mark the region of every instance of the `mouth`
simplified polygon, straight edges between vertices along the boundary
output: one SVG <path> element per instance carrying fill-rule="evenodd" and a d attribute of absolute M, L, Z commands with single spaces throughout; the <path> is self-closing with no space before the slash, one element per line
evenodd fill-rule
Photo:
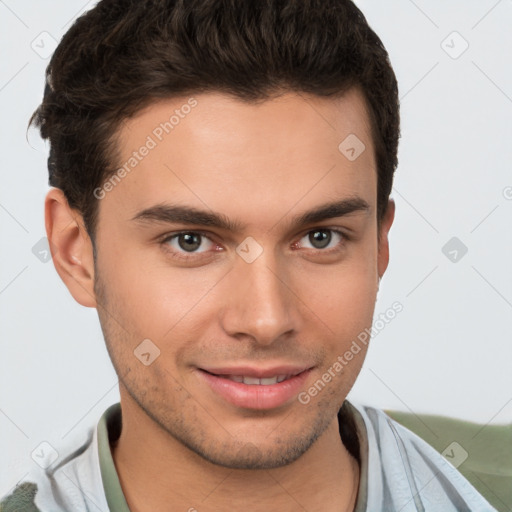
<path fill-rule="evenodd" d="M 216 396 L 239 408 L 250 409 L 271 409 L 282 406 L 291 401 L 298 394 L 313 367 L 292 367 L 288 366 L 263 370 L 248 367 L 230 368 L 198 368 L 197 372 L 202 381 L 206 383 Z"/>
<path fill-rule="evenodd" d="M 234 382 L 241 383 L 248 385 L 266 385 L 264 386 L 273 385 L 283 382 L 292 378 L 302 372 L 295 373 L 274 375 L 267 377 L 262 377 L 260 378 L 248 375 L 217 374 L 203 370 L 213 376 L 230 380 Z"/>

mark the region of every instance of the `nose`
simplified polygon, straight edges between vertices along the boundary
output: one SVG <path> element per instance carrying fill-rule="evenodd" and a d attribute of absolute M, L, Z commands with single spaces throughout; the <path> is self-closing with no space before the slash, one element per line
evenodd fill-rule
<path fill-rule="evenodd" d="M 248 263 L 241 258 L 236 261 L 233 269 L 228 275 L 225 306 L 222 312 L 221 322 L 226 333 L 233 337 L 241 339 L 246 338 L 250 339 L 254 344 L 267 346 L 299 330 L 300 315 L 298 309 L 297 298 L 289 287 L 287 276 L 281 267 L 277 266 L 275 258 L 265 252 L 252 263 Z"/>

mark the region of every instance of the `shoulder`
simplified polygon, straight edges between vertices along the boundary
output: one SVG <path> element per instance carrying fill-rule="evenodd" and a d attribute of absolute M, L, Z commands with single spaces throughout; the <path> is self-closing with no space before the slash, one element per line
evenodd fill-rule
<path fill-rule="evenodd" d="M 25 479 L 17 484 L 14 489 L 0 499 L 0 512 L 63 512 L 64 510 L 57 501 L 52 491 L 50 480 L 44 471 L 31 471 Z"/>
<path fill-rule="evenodd" d="M 40 512 L 40 510 L 34 502 L 38 489 L 37 483 L 26 481 L 16 486 L 12 493 L 0 500 L 0 512 Z"/>
<path fill-rule="evenodd" d="M 52 465 L 45 469 L 38 467 L 32 467 L 23 481 L 19 483 L 6 495 L 0 498 L 0 512 L 70 512 L 85 512 L 90 510 L 87 494 L 95 489 L 97 484 L 89 488 L 90 484 L 100 476 L 96 473 L 95 457 L 95 436 L 91 430 L 87 433 L 87 440 L 74 449 L 68 450 L 68 454 L 58 464 Z"/>
<path fill-rule="evenodd" d="M 457 511 L 461 510 L 476 511 L 491 511 L 495 510 L 451 463 L 429 444 L 417 435 L 394 420 L 382 410 L 372 407 L 351 403 L 360 415 L 366 431 L 366 449 L 368 481 L 368 494 L 369 504 L 373 502 L 400 504 L 399 510 L 430 510 Z"/>

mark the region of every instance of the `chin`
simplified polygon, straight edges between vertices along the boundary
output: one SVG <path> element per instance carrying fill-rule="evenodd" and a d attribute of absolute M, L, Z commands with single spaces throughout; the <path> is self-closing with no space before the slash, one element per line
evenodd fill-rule
<path fill-rule="evenodd" d="M 286 466 L 298 460 L 315 442 L 326 428 L 319 429 L 315 428 L 308 435 L 293 433 L 286 439 L 275 437 L 263 439 L 260 443 L 254 439 L 246 442 L 234 439 L 223 444 L 214 443 L 207 446 L 202 446 L 191 439 L 181 439 L 182 444 L 205 460 L 213 464 L 231 469 L 255 469 L 267 470 Z"/>

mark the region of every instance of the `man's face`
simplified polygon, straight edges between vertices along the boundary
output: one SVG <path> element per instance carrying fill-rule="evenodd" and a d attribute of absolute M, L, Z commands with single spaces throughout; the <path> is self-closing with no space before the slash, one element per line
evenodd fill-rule
<path fill-rule="evenodd" d="M 159 101 L 125 122 L 119 133 L 120 167 L 138 152 L 126 169 L 131 170 L 100 199 L 96 246 L 95 289 L 99 315 L 110 356 L 120 379 L 124 410 L 142 411 L 175 439 L 213 463 L 235 468 L 270 468 L 289 463 L 302 455 L 336 418 L 336 414 L 359 373 L 366 351 L 366 345 L 337 373 L 332 367 L 372 321 L 379 278 L 387 266 L 387 250 L 378 251 L 376 208 L 377 175 L 368 119 L 361 94 L 353 89 L 339 101 L 290 93 L 258 105 L 250 105 L 221 94 L 204 94 L 189 98 Z M 331 203 L 359 198 L 355 210 L 342 216 L 338 211 L 299 224 L 301 216 Z M 213 214 L 225 221 L 223 226 L 189 213 L 178 220 L 164 209 L 175 207 Z M 338 145 L 352 133 L 367 147 L 357 158 Z M 325 385 L 308 400 L 298 400 L 320 379 Z M 167 132 L 161 127 L 178 110 Z M 331 382 L 322 377 L 331 367 Z"/>

